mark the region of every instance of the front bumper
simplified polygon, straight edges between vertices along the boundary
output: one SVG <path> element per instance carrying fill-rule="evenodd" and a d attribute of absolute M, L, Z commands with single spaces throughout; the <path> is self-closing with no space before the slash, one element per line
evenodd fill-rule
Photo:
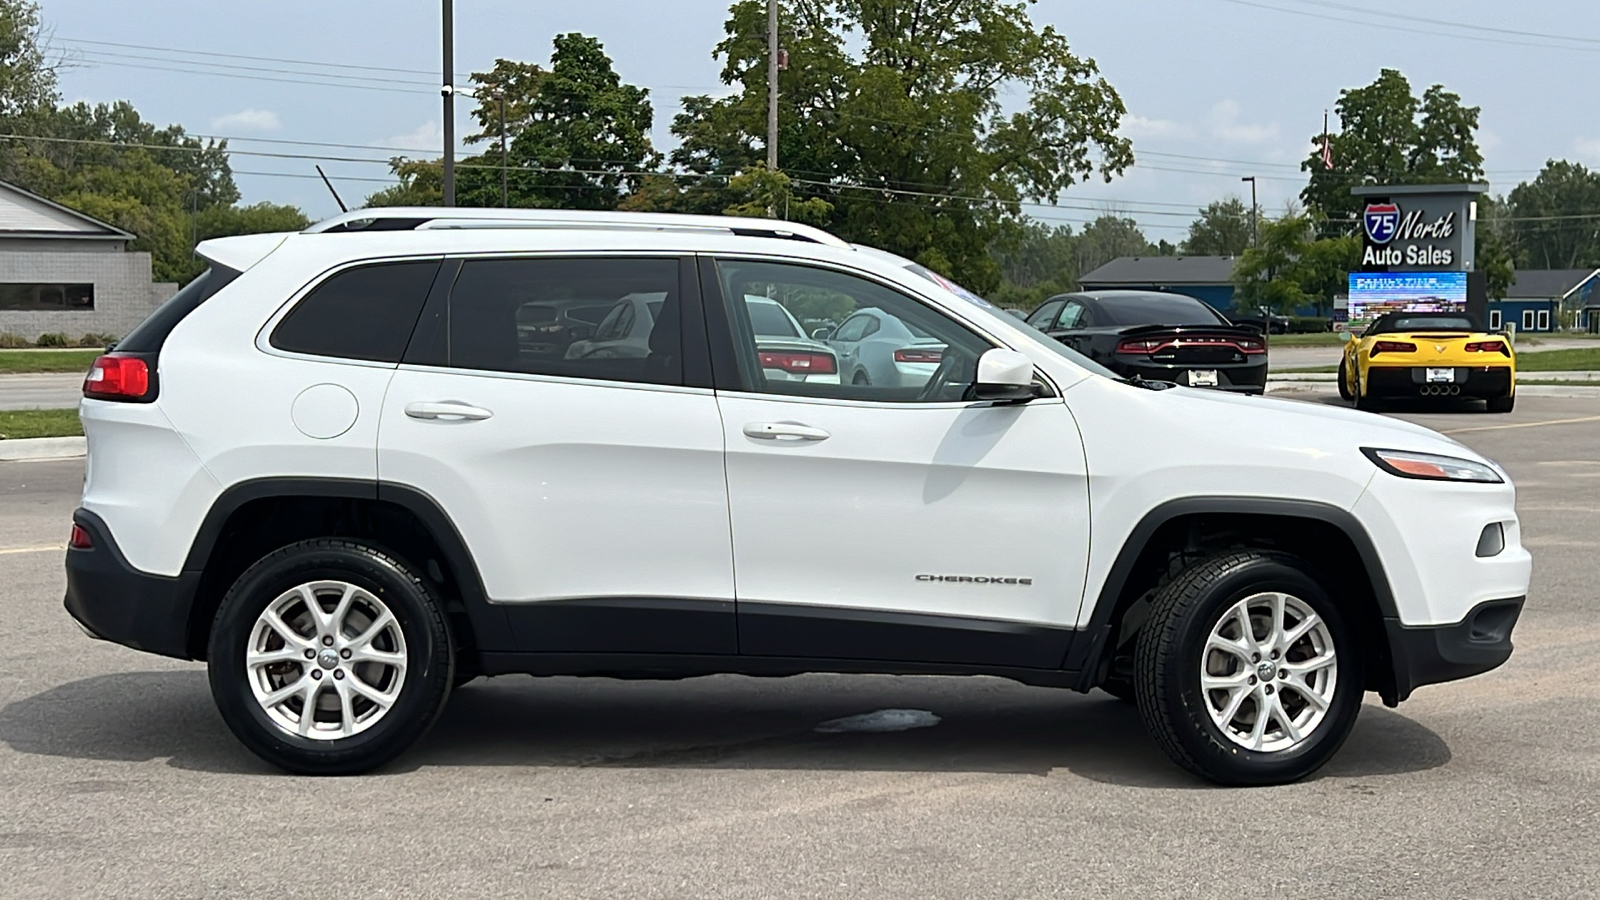
<path fill-rule="evenodd" d="M 1481 366 L 1384 366 L 1374 365 L 1367 369 L 1365 395 L 1371 398 L 1460 397 L 1478 399 L 1493 399 L 1511 395 L 1513 382 L 1511 365 Z M 1430 382 L 1426 376 L 1429 369 L 1447 368 L 1451 370 L 1451 380 L 1447 382 Z"/>
<path fill-rule="evenodd" d="M 1395 697 L 1384 696 L 1384 700 L 1391 705 L 1407 699 L 1416 687 L 1464 678 L 1490 671 L 1506 662 L 1513 650 L 1511 635 L 1525 601 L 1525 596 L 1484 601 L 1472 608 L 1459 623 L 1431 626 L 1405 626 L 1398 619 L 1386 618 L 1385 625 L 1394 668 Z"/>
<path fill-rule="evenodd" d="M 182 659 L 191 658 L 187 645 L 189 618 L 200 573 L 185 572 L 176 578 L 148 574 L 135 569 L 124 557 L 103 520 L 93 513 L 79 508 L 72 518 L 91 535 L 93 549 L 68 548 L 66 559 L 67 587 L 65 607 L 74 620 L 93 636 L 144 651 Z"/>

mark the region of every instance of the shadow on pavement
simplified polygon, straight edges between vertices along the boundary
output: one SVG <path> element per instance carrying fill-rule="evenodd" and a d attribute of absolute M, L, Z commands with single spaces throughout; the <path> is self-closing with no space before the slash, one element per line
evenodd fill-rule
<path fill-rule="evenodd" d="M 999 679 L 810 675 L 777 680 L 722 676 L 674 682 L 630 682 L 602 679 L 508 677 L 476 682 L 457 691 L 431 735 L 390 770 L 408 771 L 427 766 L 661 767 L 873 771 L 993 772 L 1043 775 L 1060 768 L 1100 782 L 1146 787 L 1195 788 L 1207 786 L 1171 764 L 1149 740 L 1133 706 L 1107 697 L 1023 686 Z M 236 742 L 215 712 L 203 671 L 168 671 L 102 676 L 65 684 L 0 708 L 0 740 L 21 753 L 113 761 L 167 760 L 174 767 L 212 772 L 263 774 L 273 772 Z M 1369 703 L 1344 748 L 1318 777 L 1366 777 L 1431 769 L 1450 761 L 1450 750 L 1437 734 L 1403 716 Z M 820 722 L 879 709 L 927 709 L 942 718 L 936 726 L 899 732 L 823 734 L 814 730 Z"/>

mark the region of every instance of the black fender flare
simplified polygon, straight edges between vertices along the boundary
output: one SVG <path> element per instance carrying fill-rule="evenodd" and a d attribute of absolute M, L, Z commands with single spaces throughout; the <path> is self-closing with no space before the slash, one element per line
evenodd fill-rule
<path fill-rule="evenodd" d="M 462 537 L 439 503 L 427 493 L 408 486 L 363 479 L 287 477 L 265 477 L 242 481 L 229 486 L 214 500 L 194 538 L 182 570 L 198 583 L 211 560 L 225 524 L 242 507 L 254 501 L 284 497 L 323 497 L 391 503 L 413 513 L 433 537 L 451 570 L 480 649 L 497 649 L 496 643 L 510 638 L 504 610 L 490 603 L 477 566 Z"/>
<path fill-rule="evenodd" d="M 1360 522 L 1351 512 L 1333 505 L 1315 501 L 1259 497 L 1197 496 L 1169 500 L 1153 508 L 1136 524 L 1124 542 L 1100 589 L 1089 621 L 1070 646 L 1062 668 L 1079 672 L 1079 691 L 1092 689 L 1112 628 L 1112 618 L 1119 599 L 1140 556 L 1154 534 L 1166 523 L 1183 516 L 1240 514 L 1305 519 L 1324 523 L 1339 529 L 1355 547 L 1383 619 L 1400 621 L 1388 576 L 1372 539 Z"/>

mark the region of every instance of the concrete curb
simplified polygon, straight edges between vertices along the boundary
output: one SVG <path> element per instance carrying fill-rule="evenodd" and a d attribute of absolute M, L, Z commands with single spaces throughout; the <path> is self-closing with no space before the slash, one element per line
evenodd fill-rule
<path fill-rule="evenodd" d="M 1565 398 L 1589 398 L 1600 399 L 1600 384 L 1582 384 L 1577 383 L 1569 385 L 1531 385 L 1519 384 L 1516 389 L 1517 396 Z M 1287 393 L 1331 393 L 1333 386 L 1329 381 L 1290 381 L 1270 380 L 1265 391 L 1270 394 Z"/>
<path fill-rule="evenodd" d="M 86 439 L 82 436 L 0 440 L 0 462 L 9 461 L 25 461 L 59 459 L 82 457 L 86 455 Z"/>

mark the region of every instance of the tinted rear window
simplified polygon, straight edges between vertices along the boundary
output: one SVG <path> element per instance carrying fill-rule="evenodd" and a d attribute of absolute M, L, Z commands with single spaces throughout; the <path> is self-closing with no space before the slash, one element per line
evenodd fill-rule
<path fill-rule="evenodd" d="M 347 269 L 328 278 L 304 297 L 279 324 L 270 338 L 271 345 L 281 350 L 312 355 L 395 363 L 400 361 L 440 264 L 438 260 L 419 262 L 387 263 Z"/>
<path fill-rule="evenodd" d="M 1137 325 L 1215 325 L 1226 324 L 1225 320 L 1204 303 L 1196 299 L 1180 295 L 1163 295 L 1152 294 L 1126 297 L 1104 298 L 1099 299 L 1099 309 L 1112 325 L 1128 326 Z"/>
<path fill-rule="evenodd" d="M 777 303 L 755 302 L 748 302 L 749 313 L 754 333 L 758 335 L 781 337 L 800 337 L 789 319 Z"/>

